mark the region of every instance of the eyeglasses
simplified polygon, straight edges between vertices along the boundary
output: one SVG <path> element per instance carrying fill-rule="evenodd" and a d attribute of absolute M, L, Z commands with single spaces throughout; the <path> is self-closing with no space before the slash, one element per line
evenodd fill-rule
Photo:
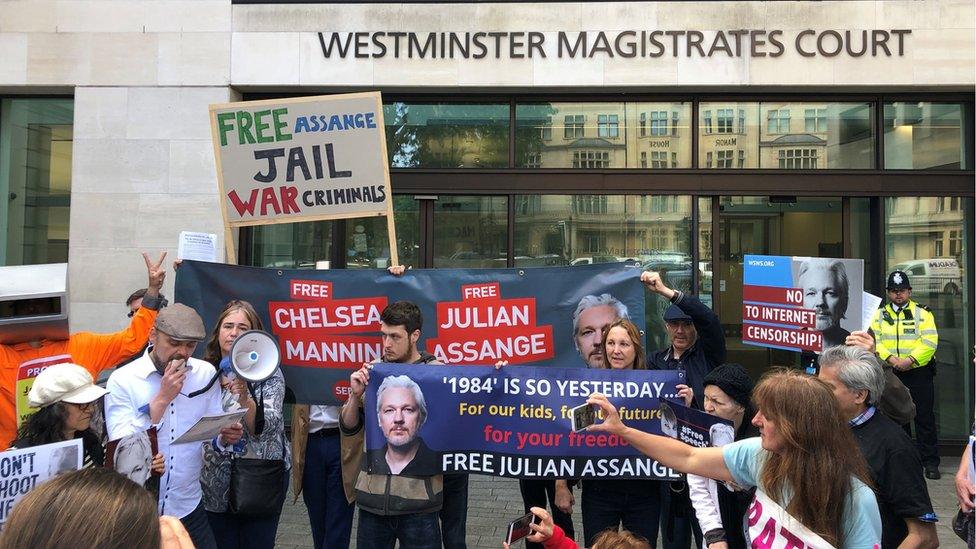
<path fill-rule="evenodd" d="M 96 405 L 96 401 L 80 404 L 78 403 L 68 403 L 77 408 L 82 412 L 86 412 L 90 411 L 94 409 Z"/>

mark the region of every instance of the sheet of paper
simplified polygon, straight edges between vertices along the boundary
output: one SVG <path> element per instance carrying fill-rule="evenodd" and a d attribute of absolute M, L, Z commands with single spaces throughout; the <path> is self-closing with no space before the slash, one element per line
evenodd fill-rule
<path fill-rule="evenodd" d="M 181 231 L 178 246 L 178 259 L 185 259 L 210 262 L 217 262 L 217 234 L 186 231 Z"/>
<path fill-rule="evenodd" d="M 882 301 L 882 298 L 867 292 L 862 292 L 862 313 L 861 317 L 862 321 L 861 331 L 867 331 L 870 327 L 874 316 Z"/>
<path fill-rule="evenodd" d="M 203 416 L 199 421 L 176 440 L 174 444 L 209 440 L 218 435 L 221 429 L 231 425 L 241 420 L 246 413 L 246 409 L 242 410 L 234 411 L 219 414 Z"/>

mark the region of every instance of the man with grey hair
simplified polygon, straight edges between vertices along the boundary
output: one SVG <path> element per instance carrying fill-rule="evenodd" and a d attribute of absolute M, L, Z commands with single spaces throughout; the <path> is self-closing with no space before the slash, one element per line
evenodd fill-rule
<path fill-rule="evenodd" d="M 581 357 L 589 368 L 601 368 L 603 361 L 603 351 L 601 347 L 602 333 L 607 326 L 619 319 L 629 319 L 629 314 L 626 305 L 610 294 L 605 293 L 600 295 L 586 295 L 580 301 L 573 315 L 573 324 L 574 344 Z"/>
<path fill-rule="evenodd" d="M 377 390 L 377 421 L 387 441 L 384 447 L 369 452 L 369 471 L 375 474 L 410 474 L 414 471 L 426 471 L 439 468 L 438 454 L 427 447 L 418 433 L 427 419 L 427 408 L 424 396 L 418 384 L 405 375 L 386 377 Z"/>
<path fill-rule="evenodd" d="M 796 287 L 803 289 L 803 307 L 815 311 L 816 330 L 821 332 L 823 339 L 823 348 L 843 344 L 850 332 L 841 327 L 840 323 L 846 312 L 849 301 L 849 280 L 843 262 L 835 259 L 811 258 L 800 264 L 796 277 Z"/>
<path fill-rule="evenodd" d="M 882 548 L 898 547 L 933 548 L 939 545 L 934 523 L 936 518 L 922 473 L 923 469 L 919 453 L 903 429 L 876 409 L 886 384 L 882 367 L 871 350 L 874 338 L 863 332 L 855 332 L 847 341 L 852 344 L 826 348 L 819 357 L 819 378 L 831 385 L 844 417 L 848 419 L 851 430 L 868 465 L 872 479 L 877 489 L 877 497 L 883 525 Z"/>

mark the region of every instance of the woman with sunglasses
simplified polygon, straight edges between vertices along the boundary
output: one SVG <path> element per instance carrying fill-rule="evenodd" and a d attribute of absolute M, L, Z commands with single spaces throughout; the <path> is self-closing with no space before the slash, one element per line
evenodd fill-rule
<path fill-rule="evenodd" d="M 90 426 L 93 415 L 99 413 L 98 401 L 108 392 L 94 384 L 91 374 L 84 368 L 75 364 L 63 363 L 48 367 L 37 376 L 28 394 L 28 404 L 39 410 L 27 418 L 20 428 L 17 439 L 11 444 L 11 449 L 21 449 L 79 438 L 83 441 L 83 467 L 104 466 L 104 450 L 99 438 Z M 161 474 L 164 467 L 163 454 L 156 454 L 152 462 L 152 470 Z"/>

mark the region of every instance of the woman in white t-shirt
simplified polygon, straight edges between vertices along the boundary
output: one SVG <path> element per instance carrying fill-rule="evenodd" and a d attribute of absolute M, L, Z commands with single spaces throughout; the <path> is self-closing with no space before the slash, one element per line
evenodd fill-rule
<path fill-rule="evenodd" d="M 649 434 L 626 427 L 621 421 L 615 407 L 602 395 L 593 393 L 587 402 L 602 407 L 605 420 L 587 430 L 609 432 L 622 437 L 643 453 L 674 469 L 748 487 L 757 486 L 805 527 L 834 546 L 852 549 L 872 549 L 881 545 L 881 520 L 874 492 L 868 487 L 869 479 L 866 466 L 829 385 L 816 378 L 794 370 L 776 370 L 766 374 L 753 392 L 757 412 L 752 422 L 760 430 L 760 437 L 738 441 L 720 448 L 696 448 L 673 439 Z"/>

